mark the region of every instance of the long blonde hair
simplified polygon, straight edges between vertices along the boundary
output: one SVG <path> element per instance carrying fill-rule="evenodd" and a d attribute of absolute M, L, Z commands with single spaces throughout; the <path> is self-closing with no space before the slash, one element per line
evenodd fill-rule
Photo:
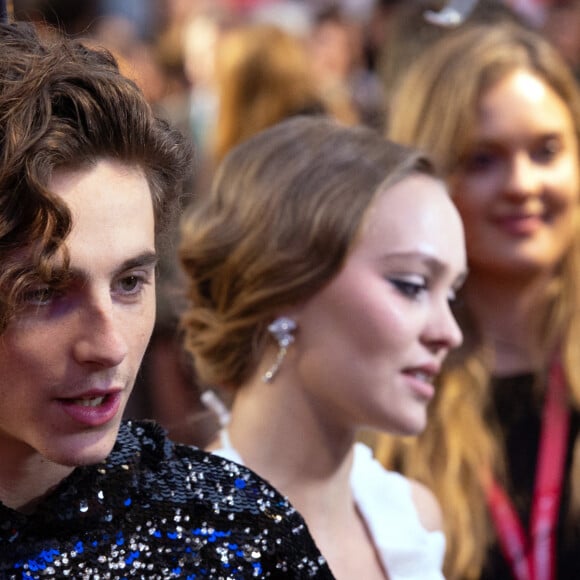
<path fill-rule="evenodd" d="M 503 445 L 492 425 L 485 420 L 489 403 L 490 359 L 468 307 L 464 305 L 457 313 L 466 340 L 462 348 L 453 355 L 440 379 L 440 387 L 430 410 L 430 418 L 426 432 L 413 440 L 400 440 L 380 435 L 376 443 L 377 456 L 388 466 L 397 467 L 428 485 L 437 495 L 445 514 L 448 549 L 445 564 L 446 578 L 479 578 L 493 531 L 487 514 L 482 473 L 491 473 L 501 479 L 505 471 Z M 445 176 L 452 179 L 470 142 L 477 120 L 477 104 L 483 92 L 515 69 L 529 70 L 553 89 L 567 106 L 573 119 L 577 140 L 580 144 L 580 101 L 574 77 L 556 50 L 537 33 L 508 22 L 494 25 L 470 25 L 440 41 L 424 56 L 417 60 L 402 80 L 395 95 L 390 113 L 388 136 L 397 141 L 422 148 L 432 156 Z M 580 358 L 577 346 L 580 342 L 580 245 L 577 235 L 559 267 L 545 300 L 538 326 L 544 360 L 540 361 L 544 370 L 537 376 L 537 385 L 544 385 L 551 356 L 558 345 L 569 384 L 571 405 L 580 409 Z M 580 444 L 577 439 L 574 451 L 573 478 L 580 482 Z M 571 511 L 577 513 L 580 508 L 580 494 L 572 485 Z"/>

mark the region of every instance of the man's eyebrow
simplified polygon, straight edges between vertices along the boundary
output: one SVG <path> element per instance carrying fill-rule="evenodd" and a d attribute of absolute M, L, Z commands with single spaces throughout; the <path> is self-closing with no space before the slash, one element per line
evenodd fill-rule
<path fill-rule="evenodd" d="M 156 266 L 159 259 L 157 253 L 154 251 L 146 251 L 138 255 L 130 258 L 126 260 L 115 269 L 112 274 L 116 276 L 126 271 L 137 268 L 151 268 Z M 67 268 L 56 268 L 53 272 L 56 278 L 68 279 L 85 280 L 90 279 L 90 272 L 74 267 Z"/>
<path fill-rule="evenodd" d="M 115 270 L 115 273 L 118 274 L 131 269 L 143 267 L 155 267 L 157 264 L 159 259 L 157 253 L 153 251 L 147 251 L 133 258 L 126 260 L 120 267 Z"/>

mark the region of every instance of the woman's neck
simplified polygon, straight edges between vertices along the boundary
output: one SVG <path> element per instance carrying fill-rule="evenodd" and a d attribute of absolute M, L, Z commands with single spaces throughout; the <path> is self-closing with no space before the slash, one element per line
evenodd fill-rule
<path fill-rule="evenodd" d="M 355 503 L 351 485 L 351 473 L 354 456 L 355 431 L 337 427 L 331 410 L 320 401 L 315 401 L 296 383 L 278 377 L 270 385 L 257 382 L 247 385 L 238 392 L 234 401 L 228 432 L 232 446 L 240 455 L 244 464 L 262 476 L 287 497 L 304 518 L 316 542 L 337 578 L 352 578 L 360 570 L 365 578 L 386 578 L 368 531 Z"/>
<path fill-rule="evenodd" d="M 548 276 L 539 276 L 525 280 L 516 278 L 492 279 L 485 275 L 479 276 L 475 273 L 470 273 L 469 281 L 465 288 L 465 299 L 479 328 L 485 342 L 492 349 L 493 359 L 493 373 L 499 375 L 507 375 L 536 370 L 542 347 L 539 322 L 546 307 L 546 299 L 549 281 Z"/>
<path fill-rule="evenodd" d="M 323 504 L 328 504 L 328 512 L 336 511 L 336 506 L 350 504 L 350 473 L 352 462 L 355 432 L 329 428 L 328 409 L 319 409 L 312 401 L 304 396 L 302 390 L 291 384 L 285 384 L 277 378 L 272 384 L 265 384 L 258 380 L 243 386 L 234 398 L 228 432 L 233 447 L 240 455 L 246 465 L 268 480 L 283 493 L 291 498 L 292 503 L 304 514 L 310 512 L 320 513 L 325 511 Z"/>

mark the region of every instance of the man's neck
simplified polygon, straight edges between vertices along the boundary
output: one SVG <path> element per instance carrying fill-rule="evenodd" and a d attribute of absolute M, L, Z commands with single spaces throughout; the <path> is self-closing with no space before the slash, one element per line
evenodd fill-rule
<path fill-rule="evenodd" d="M 26 460 L 14 461 L 6 457 L 0 457 L 0 464 L 2 468 L 0 472 L 0 501 L 9 508 L 26 513 L 34 511 L 38 501 L 57 485 L 74 470 L 74 468 L 53 463 L 36 453 L 32 455 Z"/>

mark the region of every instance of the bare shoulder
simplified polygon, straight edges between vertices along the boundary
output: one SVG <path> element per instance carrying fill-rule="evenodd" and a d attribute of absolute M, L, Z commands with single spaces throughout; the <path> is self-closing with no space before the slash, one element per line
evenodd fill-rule
<path fill-rule="evenodd" d="M 443 516 L 441 508 L 435 496 L 431 490 L 423 484 L 414 480 L 409 480 L 412 498 L 418 513 L 419 519 L 424 528 L 429 531 L 439 531 L 443 529 Z"/>

